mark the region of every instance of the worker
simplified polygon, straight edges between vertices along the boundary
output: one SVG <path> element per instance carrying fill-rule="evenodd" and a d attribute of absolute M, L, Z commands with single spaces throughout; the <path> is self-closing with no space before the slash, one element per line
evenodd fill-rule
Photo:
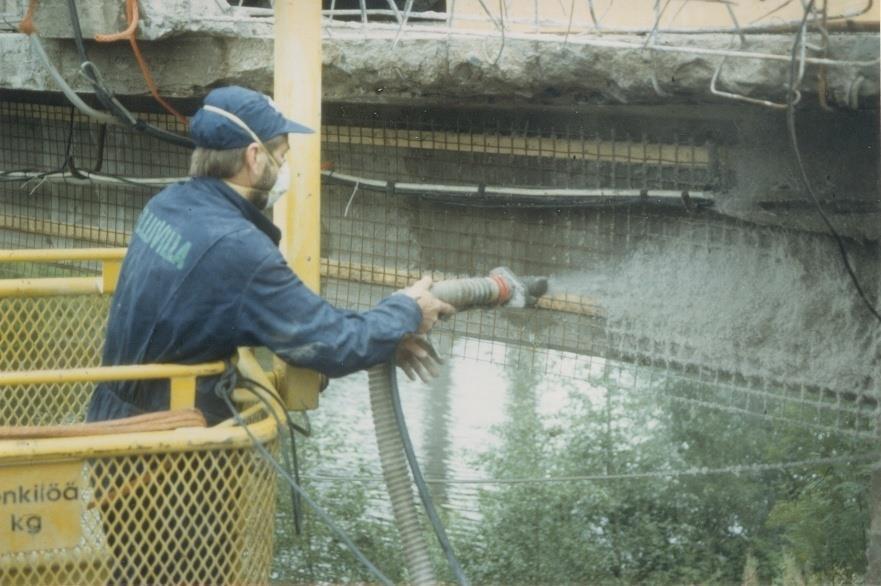
<path fill-rule="evenodd" d="M 345 375 L 396 358 L 408 374 L 416 373 L 425 378 L 436 369 L 436 355 L 423 338 L 439 318 L 453 314 L 454 308 L 430 294 L 431 278 L 423 278 L 408 288 L 387 297 L 372 309 L 361 313 L 337 309 L 310 290 L 290 268 L 278 250 L 280 231 L 263 213 L 289 190 L 290 169 L 285 159 L 290 133 L 312 133 L 311 129 L 285 118 L 269 97 L 249 89 L 233 86 L 212 90 L 191 121 L 190 133 L 196 147 L 191 157 L 190 179 L 168 186 L 149 201 L 138 220 L 122 268 L 110 312 L 103 357 L 104 365 L 155 363 L 201 363 L 229 358 L 239 346 L 266 346 L 289 364 L 313 369 L 332 377 Z M 91 421 L 121 418 L 170 408 L 168 380 L 104 382 L 94 392 L 86 417 Z M 231 416 L 224 400 L 213 391 L 219 377 L 203 377 L 197 385 L 196 404 L 211 425 Z"/>
<path fill-rule="evenodd" d="M 190 133 L 196 147 L 190 160 L 190 179 L 167 187 L 148 202 L 138 220 L 120 274 L 109 317 L 103 357 L 104 365 L 152 363 L 199 363 L 230 358 L 239 346 L 266 346 L 290 364 L 314 369 L 332 377 L 344 375 L 396 357 L 406 372 L 428 376 L 436 369 L 435 354 L 423 337 L 440 317 L 453 313 L 453 308 L 430 294 L 431 279 L 423 279 L 403 291 L 391 295 L 367 312 L 338 310 L 307 288 L 288 266 L 278 250 L 280 233 L 263 212 L 287 191 L 291 173 L 285 160 L 290 133 L 309 133 L 313 131 L 284 117 L 267 96 L 241 87 L 225 87 L 210 92 L 191 122 Z M 121 459 L 97 459 L 90 467 L 95 500 L 101 503 L 101 523 L 113 563 L 110 584 L 223 583 L 235 576 L 237 517 L 223 514 L 215 502 L 239 501 L 244 486 L 233 478 L 219 485 L 210 497 L 189 488 L 215 470 L 186 452 L 164 462 L 168 466 Z M 92 421 L 121 418 L 170 408 L 168 380 L 103 382 L 95 390 L 86 417 Z M 219 376 L 198 379 L 195 402 L 210 425 L 230 417 Z"/>

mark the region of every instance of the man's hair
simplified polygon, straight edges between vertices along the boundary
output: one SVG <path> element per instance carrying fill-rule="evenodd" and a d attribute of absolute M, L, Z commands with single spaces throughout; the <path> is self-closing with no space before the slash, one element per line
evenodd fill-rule
<path fill-rule="evenodd" d="M 244 164 L 244 156 L 248 147 L 220 150 L 196 147 L 191 156 L 189 175 L 193 177 L 213 177 L 221 179 L 227 179 L 238 173 Z M 287 134 L 283 134 L 263 142 L 272 154 L 283 144 L 287 142 Z"/>

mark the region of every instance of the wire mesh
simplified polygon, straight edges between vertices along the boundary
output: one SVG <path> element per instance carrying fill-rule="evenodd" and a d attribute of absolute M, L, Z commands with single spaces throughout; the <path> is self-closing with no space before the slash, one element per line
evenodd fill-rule
<path fill-rule="evenodd" d="M 502 362 L 509 360 L 481 347 L 502 343 L 530 347 L 541 371 L 579 380 L 581 365 L 598 356 L 661 371 L 683 384 L 671 386 L 671 397 L 698 405 L 863 435 L 877 435 L 877 338 L 856 316 L 859 312 L 837 269 L 832 239 L 736 221 L 705 211 L 691 210 L 677 197 L 660 209 L 638 201 L 583 201 L 573 209 L 554 201 L 519 203 L 513 192 L 507 205 L 483 206 L 478 192 L 466 201 L 428 192 L 409 197 L 368 188 L 330 185 L 324 188 L 324 249 L 329 265 L 325 293 L 340 304 L 365 309 L 389 291 L 388 287 L 369 290 L 333 278 L 342 275 L 373 283 L 402 282 L 427 270 L 454 276 L 481 274 L 505 264 L 521 275 L 552 275 L 551 312 L 467 312 L 439 329 L 446 350 L 454 338 L 467 337 L 461 357 Z M 357 176 L 432 184 L 495 183 L 512 187 L 534 185 L 572 187 L 725 190 L 724 145 L 707 138 L 683 140 L 674 135 L 633 140 L 612 128 L 591 132 L 570 128 L 561 133 L 543 128 L 530 119 L 520 133 L 508 124 L 506 134 L 482 120 L 461 115 L 445 120 L 422 116 L 413 124 L 396 117 L 388 121 L 374 113 L 374 128 L 365 127 L 363 116 L 350 118 L 360 130 L 326 133 L 324 157 L 339 171 Z M 844 302 L 839 311 L 847 323 L 805 323 L 810 303 L 821 303 L 824 294 Z M 828 335 L 834 330 L 863 341 L 868 350 L 844 358 Z M 793 306 L 793 325 L 782 324 L 779 335 L 760 332 L 775 326 L 771 305 Z M 750 307 L 756 300 L 737 279 L 764 282 L 769 308 Z M 808 288 L 803 281 L 816 262 L 836 269 Z M 674 392 L 690 381 L 713 391 L 712 397 Z M 780 273 L 779 264 L 789 263 L 790 276 L 769 280 L 765 271 Z M 756 326 L 758 333 L 739 331 L 746 322 Z M 535 150 L 511 148 L 534 141 Z M 548 359 L 549 351 L 562 352 L 565 358 Z"/>
<path fill-rule="evenodd" d="M 136 217 L 153 193 L 141 187 L 125 185 L 78 185 L 47 180 L 39 174 L 61 171 L 98 170 L 110 174 L 144 176 L 147 168 L 158 176 L 185 176 L 187 163 L 186 150 L 168 145 L 157 148 L 156 141 L 117 127 L 101 127 L 69 107 L 42 103 L 31 103 L 4 98 L 0 108 L 0 124 L 5 129 L 0 145 L 0 195 L 4 203 L 0 210 L 0 246 L 7 248 L 51 248 L 126 245 Z M 50 266 L 4 265 L 4 276 L 70 276 L 72 272 L 61 265 Z M 176 121 L 145 113 L 144 118 L 152 123 L 160 120 L 171 129 L 180 131 Z M 33 172 L 36 176 L 26 181 L 8 176 L 15 171 Z M 96 264 L 78 263 L 73 272 L 98 268 Z"/>
<path fill-rule="evenodd" d="M 405 34 L 409 32 L 447 32 L 469 30 L 486 36 L 528 32 L 537 35 L 568 37 L 600 32 L 628 33 L 650 33 L 652 37 L 665 32 L 732 32 L 780 29 L 797 24 L 802 7 L 784 1 L 768 7 L 746 2 L 719 3 L 715 2 L 657 2 L 650 0 L 626 3 L 614 0 L 589 0 L 585 2 L 541 2 L 534 0 L 494 2 L 486 0 L 432 0 L 409 2 L 402 0 L 324 0 L 322 7 L 326 25 L 341 28 L 359 26 L 366 30 L 387 28 Z M 828 20 L 857 17 L 872 10 L 872 3 L 855 3 L 842 0 L 825 7 Z M 252 8 L 244 13 L 259 17 L 272 16 L 271 6 L 252 4 Z M 230 5 L 243 6 L 240 2 L 229 1 Z"/>
<path fill-rule="evenodd" d="M 648 397 L 696 429 L 706 420 L 723 421 L 726 435 L 772 444 L 784 430 L 799 429 L 797 449 L 759 462 L 754 454 L 713 454 L 716 459 L 697 466 L 671 449 L 661 468 L 646 468 L 642 460 L 605 462 L 588 453 L 583 463 L 519 469 L 519 475 L 453 476 L 428 470 L 435 490 L 447 494 L 454 519 L 453 540 L 492 552 L 496 545 L 482 527 L 498 520 L 501 501 L 532 502 L 557 498 L 551 483 L 620 481 L 677 494 L 686 478 L 696 478 L 691 499 L 719 476 L 760 475 L 792 465 L 827 466 L 841 457 L 862 456 L 879 435 L 879 342 L 839 266 L 830 237 L 738 221 L 688 202 L 680 192 L 724 193 L 729 188 L 727 143 L 713 128 L 604 116 L 524 115 L 493 110 L 366 108 L 329 104 L 324 109 L 322 160 L 334 169 L 322 187 L 322 295 L 340 307 L 362 310 L 426 272 L 441 277 L 481 275 L 502 264 L 518 275 L 550 275 L 550 293 L 535 310 L 466 311 L 434 329 L 433 342 L 463 373 L 446 382 L 489 395 L 502 387 L 528 398 L 567 389 L 576 397 L 604 393 L 622 414 L 638 397 Z M 3 181 L 0 242 L 6 247 L 123 245 L 151 191 L 139 187 Z M 6 101 L 0 103 L 0 124 L 18 131 L 0 134 L 0 171 L 21 168 L 50 171 L 64 160 L 70 121 L 68 108 Z M 352 505 L 351 523 L 368 531 L 388 529 L 372 523 L 387 505 L 367 462 L 324 462 L 309 481 L 329 498 Z M 76 322 L 89 309 L 74 300 L 56 306 L 46 300 L 20 300 L 0 306 L 5 315 L 71 316 L 70 326 L 88 332 L 74 346 L 64 346 L 65 325 L 46 324 L 52 341 L 36 341 L 30 354 L 10 354 L 5 361 L 58 359 L 93 352 L 100 326 Z M 114 129 L 115 142 L 105 152 L 106 171 L 133 177 L 181 176 L 186 172 L 186 152 Z M 97 265 L 60 262 L 53 266 L 6 265 L 3 276 L 97 274 Z M 93 161 L 98 133 L 86 122 L 75 126 L 70 142 L 74 160 Z M 528 435 L 536 423 L 515 420 L 516 447 L 578 439 L 561 424 L 552 436 Z M 361 575 L 347 566 L 327 569 L 323 550 L 293 557 L 329 580 Z M 871 243 L 847 243 L 859 272 L 871 278 L 877 252 Z M 523 197 L 521 189 L 595 190 L 575 202 L 555 200 L 553 195 Z M 618 440 L 617 458 L 636 442 L 623 427 L 609 433 Z M 503 453 L 515 462 L 544 462 L 540 454 L 521 454 L 516 448 Z M 394 547 L 394 537 L 380 533 L 375 546 Z M 508 201 L 483 197 L 495 185 Z M 445 406 L 426 405 L 423 413 L 444 412 Z M 484 365 L 508 374 L 480 375 Z M 153 122 L 175 127 L 171 117 L 156 117 Z M 363 493 L 352 488 L 353 481 L 372 486 Z M 652 197 L 659 189 L 672 191 L 675 196 Z M 144 568 L 153 562 L 138 558 L 130 563 Z M 404 191 L 395 187 L 406 182 L 420 187 Z M 478 186 L 460 193 L 443 188 Z M 356 178 L 347 182 L 335 181 L 334 174 Z M 536 560 L 537 552 L 524 552 L 523 559 Z M 54 155 L 40 160 L 43 145 Z M 82 409 L 81 402 L 56 409 Z M 805 482 L 793 471 L 793 485 Z"/>
<path fill-rule="evenodd" d="M 774 361 L 751 351 L 748 338 L 732 333 L 728 346 L 706 351 L 709 334 L 688 323 L 695 320 L 707 329 L 723 327 L 731 312 L 712 320 L 706 307 L 732 301 L 738 283 L 712 276 L 713 261 L 738 265 L 735 275 L 758 279 L 781 263 L 809 268 L 813 259 L 831 260 L 829 238 L 744 223 L 688 206 L 680 197 L 646 199 L 654 190 L 720 192 L 727 190 L 725 141 L 714 128 L 697 124 L 673 127 L 615 116 L 539 117 L 501 111 L 374 109 L 332 104 L 324 110 L 322 157 L 333 170 L 323 189 L 323 270 L 326 297 L 340 306 L 363 309 L 425 271 L 447 276 L 482 274 L 506 264 L 518 275 L 552 275 L 551 300 L 534 312 L 468 312 L 437 331 L 446 340 L 468 337 L 471 346 L 500 343 L 530 346 L 540 358 L 547 349 L 565 353 L 575 365 L 591 355 L 649 365 L 692 380 L 731 389 L 724 400 L 707 403 L 742 412 L 796 420 L 811 412 L 803 422 L 861 434 L 877 434 L 877 361 L 870 358 L 876 341 L 858 324 L 848 300 L 839 309 L 865 350 L 837 365 L 825 356 L 842 357 L 809 328 L 805 340 L 770 339 Z M 152 193 L 140 187 L 4 181 L 3 233 L 8 247 L 124 245 L 138 213 Z M 100 132 L 66 107 L 5 101 L 0 109 L 0 122 L 10 129 L 0 149 L 0 169 L 56 169 L 67 156 L 93 165 Z M 119 129 L 107 129 L 101 159 L 106 173 L 134 177 L 180 176 L 186 174 L 186 151 Z M 516 194 L 519 188 L 596 189 L 598 194 L 632 189 L 624 199 L 602 196 L 562 202 L 551 197 L 523 199 Z M 664 286 L 674 287 L 677 276 L 656 267 L 665 262 L 703 284 L 716 299 L 682 288 L 666 292 L 638 281 L 650 274 Z M 503 202 L 483 200 L 480 185 L 512 190 Z M 61 275 L 98 268 L 81 264 L 53 266 L 48 272 Z M 453 198 L 440 187 L 479 186 L 476 192 Z M 832 272 L 825 293 L 851 298 L 849 292 L 835 288 Z M 424 191 L 397 193 L 395 184 L 423 185 Z M 155 115 L 151 121 L 179 130 L 172 118 Z M 354 184 L 333 182 L 334 172 L 357 178 Z M 385 189 L 358 185 L 358 179 L 384 181 Z M 782 287 L 796 285 L 805 277 L 796 270 Z M 545 372 L 578 370 L 558 361 Z M 820 376 L 813 360 L 832 370 Z M 852 254 L 870 256 L 870 249 L 853 248 Z M 777 304 L 784 302 L 782 291 L 771 291 Z"/>
<path fill-rule="evenodd" d="M 273 553 L 273 524 L 276 484 L 275 472 L 255 449 L 234 449 L 221 442 L 200 450 L 181 448 L 182 437 L 142 437 L 135 449 L 121 437 L 115 454 L 88 458 L 89 452 L 70 449 L 60 464 L 53 458 L 36 457 L 23 464 L 8 461 L 8 453 L 0 454 L 3 469 L 0 499 L 13 533 L 48 534 L 41 542 L 5 543 L 0 556 L 0 583 L 50 585 L 120 583 L 157 584 L 199 583 L 266 584 Z M 0 340 L 4 349 L 0 363 L 1 370 L 75 369 L 99 365 L 111 296 L 95 295 L 44 297 L 5 297 L 0 300 Z M 0 426 L 43 426 L 81 423 L 95 385 L 90 382 L 0 386 Z M 278 450 L 274 439 L 267 442 L 270 453 Z M 53 504 L 65 503 L 66 511 L 59 512 Z M 30 443 L 39 449 L 40 439 Z"/>
<path fill-rule="evenodd" d="M 74 547 L 52 550 L 25 551 L 0 554 L 0 579 L 4 584 L 45 585 L 120 583 L 176 584 L 183 583 L 266 584 L 268 566 L 272 556 L 275 476 L 268 464 L 252 449 L 185 452 L 95 458 L 73 463 L 80 469 L 77 495 L 81 532 Z M 52 464 L 47 464 L 44 470 L 48 475 Z"/>
<path fill-rule="evenodd" d="M 0 359 L 0 370 L 7 371 L 78 368 L 100 365 L 107 317 L 110 304 L 110 296 L 93 296 L 0 298 L 0 337 L 4 350 Z M 92 383 L 58 383 L 28 386 L 0 387 L 0 425 L 49 425 L 82 422 L 93 388 Z"/>

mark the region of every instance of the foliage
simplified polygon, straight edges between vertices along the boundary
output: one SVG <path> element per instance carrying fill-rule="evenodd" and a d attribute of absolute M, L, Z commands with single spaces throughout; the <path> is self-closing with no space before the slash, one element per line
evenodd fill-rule
<path fill-rule="evenodd" d="M 504 424 L 495 429 L 499 448 L 486 451 L 480 463 L 485 475 L 497 478 L 553 478 L 590 475 L 592 479 L 561 482 L 511 482 L 483 486 L 469 518 L 441 509 L 460 560 L 473 583 L 542 584 L 781 584 L 787 586 L 858 583 L 865 570 L 868 473 L 863 465 L 828 464 L 794 468 L 753 468 L 749 466 L 867 452 L 872 446 L 831 433 L 755 417 L 733 415 L 695 402 L 723 404 L 724 390 L 655 371 L 645 380 L 638 380 L 610 361 L 579 379 L 542 374 L 533 369 L 512 367 L 508 369 Z M 314 483 L 306 487 L 354 537 L 369 558 L 396 582 L 405 578 L 397 534 L 383 506 L 383 485 L 362 482 Z M 317 519 L 307 514 L 304 535 L 296 539 L 288 527 L 280 538 L 276 576 L 302 582 L 370 581 L 370 577 Z M 357 447 L 363 441 L 344 425 L 323 425 L 319 436 L 305 443 L 304 471 L 343 452 L 355 458 L 344 466 L 355 476 L 376 476 L 376 464 Z M 543 395 L 552 391 L 567 396 L 565 407 L 550 413 L 542 408 Z M 451 579 L 437 548 L 432 552 L 442 580 Z M 713 470 L 733 466 L 746 467 L 738 472 Z M 280 500 L 283 515 L 289 507 L 286 496 Z"/>
<path fill-rule="evenodd" d="M 485 518 L 480 533 L 489 554 L 470 563 L 476 581 L 523 583 L 764 583 L 806 575 L 809 581 L 826 583 L 865 571 L 866 473 L 859 465 L 827 465 L 804 469 L 759 470 L 741 473 L 694 474 L 504 487 L 495 493 L 486 492 L 480 505 Z M 522 404 L 535 400 L 536 381 L 521 373 L 512 377 L 512 396 L 520 398 L 521 405 L 501 432 L 504 449 L 489 456 L 486 463 L 496 476 L 532 476 L 611 475 L 663 470 L 696 470 L 813 458 L 867 449 L 853 441 L 758 418 L 736 417 L 679 400 L 658 402 L 659 398 L 700 393 L 705 399 L 712 389 L 687 387 L 681 380 L 668 379 L 640 390 L 610 368 L 591 382 L 601 395 L 573 389 L 566 411 L 555 425 L 548 425 Z"/>

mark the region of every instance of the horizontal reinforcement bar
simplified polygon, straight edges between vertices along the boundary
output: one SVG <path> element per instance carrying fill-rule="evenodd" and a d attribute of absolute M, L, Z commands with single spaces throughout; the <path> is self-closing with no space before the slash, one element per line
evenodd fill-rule
<path fill-rule="evenodd" d="M 473 185 L 447 185 L 420 183 L 394 182 L 359 177 L 327 170 L 324 174 L 329 181 L 402 194 L 444 194 L 451 197 L 461 197 L 466 198 L 480 196 L 498 197 L 500 201 L 516 202 L 518 197 L 534 198 L 538 200 L 559 198 L 576 200 L 580 198 L 602 200 L 647 198 L 679 200 L 686 197 L 690 200 L 712 202 L 716 198 L 712 191 L 671 190 L 653 189 L 616 189 L 606 188 L 590 189 L 575 188 L 571 189 L 561 188 L 527 188 Z"/>
<path fill-rule="evenodd" d="M 124 380 L 144 380 L 201 376 L 221 374 L 225 368 L 224 362 L 213 362 L 196 365 L 160 364 L 95 367 L 88 368 L 0 372 L 0 386 L 11 386 L 35 384 L 84 382 L 100 382 Z"/>
<path fill-rule="evenodd" d="M 322 127 L 322 139 L 328 143 L 374 147 L 443 150 L 501 155 L 598 161 L 613 161 L 631 164 L 661 164 L 681 166 L 707 167 L 710 163 L 710 149 L 705 145 L 681 145 L 629 140 L 612 141 L 579 137 L 520 136 L 500 134 L 473 134 L 436 130 L 410 130 L 402 129 L 390 130 L 385 128 L 326 125 Z"/>
<path fill-rule="evenodd" d="M 567 44 L 578 46 L 639 51 L 643 53 L 650 51 L 737 58 L 742 59 L 788 62 L 792 59 L 789 54 L 779 54 L 753 51 L 706 47 L 638 42 L 594 35 L 573 34 L 568 37 Z M 486 40 L 488 36 L 486 31 L 461 29 L 447 30 L 420 27 L 406 30 L 401 38 L 410 41 L 448 41 L 452 38 L 479 38 Z M 831 67 L 864 67 L 877 66 L 881 58 L 849 60 L 820 57 L 806 57 L 801 61 L 810 65 L 825 65 Z M 337 42 L 355 39 L 359 41 L 364 40 L 365 26 L 358 23 L 338 21 L 334 23 L 333 36 Z M 561 44 L 560 35 L 553 35 L 506 31 L 505 39 L 515 41 L 528 41 Z M 374 41 L 394 39 L 398 34 L 398 25 L 369 24 L 370 39 Z M 493 38 L 499 38 L 502 33 L 494 33 Z"/>
<path fill-rule="evenodd" d="M 0 218 L 0 228 L 9 230 L 58 238 L 76 240 L 116 247 L 125 247 L 128 243 L 128 233 L 119 230 L 115 230 L 88 225 L 71 224 L 40 218 L 21 215 L 3 214 Z M 16 250 L 7 252 L 24 253 L 24 250 Z M 80 250 L 97 250 L 95 249 L 76 249 Z"/>

